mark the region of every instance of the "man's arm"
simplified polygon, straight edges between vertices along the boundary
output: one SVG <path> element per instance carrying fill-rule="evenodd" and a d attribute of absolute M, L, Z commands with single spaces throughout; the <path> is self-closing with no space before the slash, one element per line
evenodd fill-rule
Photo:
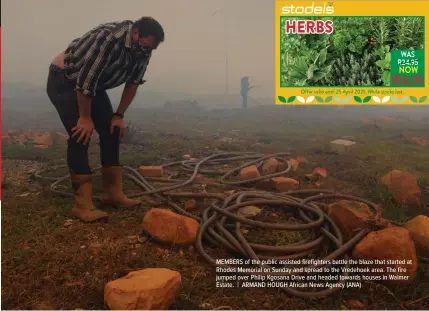
<path fill-rule="evenodd" d="M 88 118 L 88 120 L 91 116 L 91 109 L 92 97 L 84 95 L 79 91 L 77 91 L 77 97 L 79 112 L 79 117 L 84 118 Z"/>
<path fill-rule="evenodd" d="M 146 82 L 143 78 L 150 60 L 150 56 L 141 66 L 125 85 L 121 98 L 121 100 L 116 112 L 123 115 L 132 102 L 137 92 L 138 86 L 143 84 Z"/>
<path fill-rule="evenodd" d="M 97 34 L 95 41 L 90 48 L 87 53 L 84 65 L 81 70 L 77 80 L 76 87 L 79 110 L 79 116 L 85 118 L 90 118 L 91 114 L 91 108 L 92 98 L 95 94 L 95 93 L 99 78 L 106 67 L 111 57 L 116 44 L 116 39 L 109 31 L 104 31 Z"/>
<path fill-rule="evenodd" d="M 127 83 L 124 88 L 123 92 L 122 93 L 121 100 L 116 112 L 123 115 L 133 100 L 137 91 L 137 89 L 139 85 L 137 84 Z"/>

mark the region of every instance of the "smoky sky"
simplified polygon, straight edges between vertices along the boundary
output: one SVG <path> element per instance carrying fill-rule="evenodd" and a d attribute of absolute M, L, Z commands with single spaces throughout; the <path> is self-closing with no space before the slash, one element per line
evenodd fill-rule
<path fill-rule="evenodd" d="M 47 0 L 3 0 L 1 14 L 3 33 L 2 45 L 3 49 L 2 72 L 4 81 L 18 83 L 22 82 L 44 87 L 46 83 L 48 67 L 53 58 L 67 47 L 70 41 L 82 35 L 93 27 L 106 22 L 126 20 L 135 20 L 143 16 L 153 16 L 164 26 L 166 40 L 154 53 L 146 75 L 145 89 L 160 92 L 183 92 L 189 94 L 221 94 L 226 92 L 226 68 L 228 66 L 228 94 L 239 93 L 241 76 L 249 76 L 252 84 L 259 86 L 251 91 L 256 96 L 273 96 L 274 84 L 274 1 L 264 0 L 124 0 L 79 0 L 69 1 Z M 226 66 L 226 53 L 228 62 Z"/>

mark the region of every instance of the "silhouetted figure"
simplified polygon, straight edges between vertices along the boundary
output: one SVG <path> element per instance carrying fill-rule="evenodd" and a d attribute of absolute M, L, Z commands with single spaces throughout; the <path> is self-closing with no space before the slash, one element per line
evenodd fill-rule
<path fill-rule="evenodd" d="M 241 79 L 241 88 L 242 104 L 242 108 L 247 108 L 247 103 L 248 93 L 251 88 L 254 88 L 250 86 L 249 85 L 249 78 L 250 77 L 246 76 Z"/>

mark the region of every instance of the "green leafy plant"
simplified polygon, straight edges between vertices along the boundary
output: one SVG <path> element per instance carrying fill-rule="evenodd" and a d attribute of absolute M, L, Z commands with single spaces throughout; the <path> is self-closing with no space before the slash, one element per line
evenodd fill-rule
<path fill-rule="evenodd" d="M 424 43 L 422 39 L 424 36 L 424 22 L 423 18 L 419 17 L 415 18 L 410 18 L 412 22 L 411 21 L 410 30 L 410 40 L 408 44 L 410 44 L 408 46 L 412 49 L 423 49 L 424 45 Z"/>
<path fill-rule="evenodd" d="M 313 51 L 309 51 L 302 56 L 297 58 L 294 63 L 294 64 L 290 66 L 290 70 L 289 81 L 290 85 L 300 86 L 313 85 L 317 85 L 317 82 L 321 80 L 327 76 L 331 70 L 332 65 L 326 62 L 327 58 L 327 47 L 317 54 Z"/>
<path fill-rule="evenodd" d="M 403 49 L 407 47 L 410 40 L 410 34 L 411 36 L 410 27 L 411 23 L 410 19 L 406 18 L 397 18 L 396 21 L 395 25 L 396 35 L 396 40 L 395 47 L 399 49 Z"/>
<path fill-rule="evenodd" d="M 369 34 L 369 30 L 362 26 L 363 22 L 358 19 L 354 18 L 339 18 L 334 21 L 334 31 L 331 40 L 331 42 L 334 48 L 334 53 L 339 56 L 344 54 L 348 52 L 360 53 L 365 45 L 368 39 Z"/>
<path fill-rule="evenodd" d="M 282 74 L 281 77 L 281 81 L 283 84 L 287 82 L 287 74 L 289 69 L 289 65 L 293 62 L 292 55 L 300 55 L 302 51 L 306 50 L 305 43 L 301 39 L 299 35 L 290 35 L 285 33 L 284 30 L 285 20 L 281 20 L 281 40 L 280 44 L 281 48 L 281 70 Z"/>
<path fill-rule="evenodd" d="M 376 30 L 375 28 L 374 36 L 376 40 L 378 46 L 382 46 L 386 45 L 386 43 L 392 39 L 392 35 L 389 28 L 389 24 L 386 18 L 379 18 L 378 20 L 377 18 L 378 24 Z"/>
<path fill-rule="evenodd" d="M 334 30 L 333 34 L 286 34 L 284 30 L 285 19 L 281 19 L 281 86 L 390 86 L 390 51 L 394 49 L 410 50 L 423 48 L 424 19 L 420 17 L 407 17 L 403 18 L 385 17 L 366 17 L 362 18 L 336 17 L 300 17 L 295 19 L 333 19 Z"/>
<path fill-rule="evenodd" d="M 376 60 L 376 64 L 382 71 L 381 76 L 385 86 L 390 86 L 390 66 L 391 60 L 390 47 L 391 46 L 387 45 L 383 47 L 378 49 L 375 54 L 380 58 L 377 62 Z"/>
<path fill-rule="evenodd" d="M 321 81 L 320 85 L 335 86 L 341 85 L 342 86 L 380 86 L 383 82 L 380 78 L 380 71 L 377 67 L 373 65 L 375 60 L 374 56 L 367 52 L 366 51 L 362 57 L 356 57 L 354 54 L 350 53 L 343 55 L 334 62 L 331 74 Z"/>

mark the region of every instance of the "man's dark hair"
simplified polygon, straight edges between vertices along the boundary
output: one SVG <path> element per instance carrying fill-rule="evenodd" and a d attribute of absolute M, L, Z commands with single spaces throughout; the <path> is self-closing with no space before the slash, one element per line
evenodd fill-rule
<path fill-rule="evenodd" d="M 139 36 L 142 37 L 150 36 L 154 36 L 157 42 L 155 43 L 159 44 L 159 43 L 164 41 L 164 31 L 162 27 L 158 21 L 151 17 L 143 17 L 134 22 L 133 28 L 137 28 L 139 31 Z"/>

